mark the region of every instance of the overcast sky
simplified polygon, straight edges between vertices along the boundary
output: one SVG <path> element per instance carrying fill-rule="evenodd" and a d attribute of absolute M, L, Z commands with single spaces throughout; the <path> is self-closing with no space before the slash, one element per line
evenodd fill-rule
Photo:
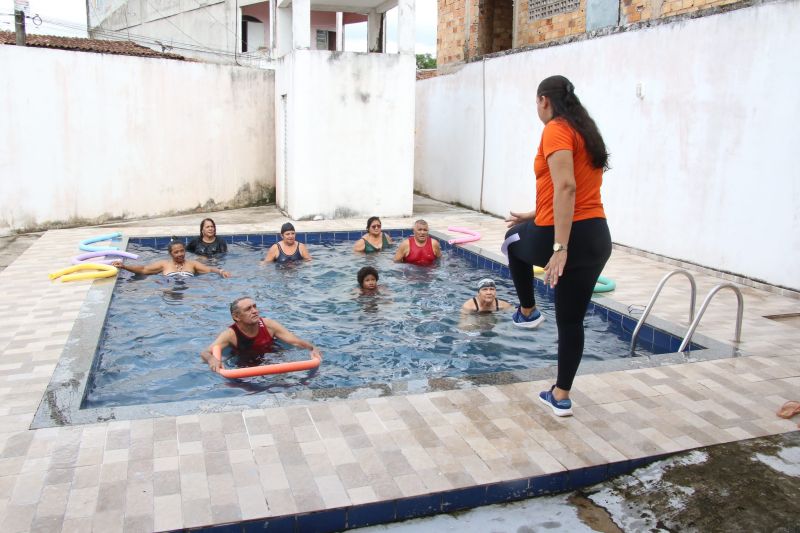
<path fill-rule="evenodd" d="M 58 25 L 43 23 L 38 27 L 30 20 L 26 20 L 26 32 L 31 33 L 41 33 L 71 36 L 86 36 L 86 0 L 29 0 L 29 16 L 39 14 L 43 19 L 59 21 Z M 416 0 L 416 52 L 436 55 L 436 38 L 437 0 Z M 366 23 L 348 25 L 345 34 L 345 49 L 349 51 L 366 51 Z M 397 32 L 397 8 L 387 13 L 387 52 L 397 52 L 396 36 Z M 13 19 L 14 0 L 0 0 L 0 29 L 14 31 Z"/>

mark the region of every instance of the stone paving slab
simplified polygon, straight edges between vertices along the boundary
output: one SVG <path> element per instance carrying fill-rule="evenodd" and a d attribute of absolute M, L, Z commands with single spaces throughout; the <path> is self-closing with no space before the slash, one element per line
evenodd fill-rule
<path fill-rule="evenodd" d="M 647 457 L 794 430 L 798 423 L 775 417 L 777 407 L 800 394 L 800 329 L 763 316 L 800 312 L 800 300 L 743 285 L 745 312 L 740 357 L 578 376 L 574 388 L 575 417 L 557 419 L 537 401 L 536 394 L 549 385 L 548 380 L 365 399 L 335 400 L 282 407 L 37 429 L 28 429 L 92 282 L 49 282 L 47 273 L 69 263 L 78 240 L 116 229 L 107 227 L 49 231 L 0 273 L 0 353 L 0 531 L 159 531 L 330 510 L 325 520 L 338 520 L 344 508 L 358 506 L 347 518 L 350 524 L 366 523 L 359 509 L 379 517 L 390 501 L 394 512 L 412 516 L 438 505 L 444 510 L 462 508 L 490 490 L 518 497 L 566 487 L 547 475 L 568 472 L 586 482 Z M 643 307 L 660 278 L 675 267 L 616 248 L 603 274 L 618 281 L 611 298 L 626 305 Z M 496 254 L 506 228 L 500 219 L 418 198 L 417 207 L 437 231 L 454 224 L 482 231 L 480 247 Z M 274 207 L 214 213 L 220 233 L 276 232 L 285 219 Z M 130 236 L 194 234 L 203 215 L 121 224 L 120 229 Z M 698 331 L 726 343 L 733 333 L 734 299 L 720 292 Z M 677 278 L 666 287 L 653 313 L 660 318 L 687 325 L 688 285 Z M 296 221 L 298 231 L 358 230 L 364 220 Z M 721 280 L 705 272 L 696 272 L 699 299 Z M 385 228 L 409 227 L 412 219 L 384 218 Z M 297 518 L 310 528 L 321 514 Z M 440 497 L 458 489 L 458 499 Z"/>

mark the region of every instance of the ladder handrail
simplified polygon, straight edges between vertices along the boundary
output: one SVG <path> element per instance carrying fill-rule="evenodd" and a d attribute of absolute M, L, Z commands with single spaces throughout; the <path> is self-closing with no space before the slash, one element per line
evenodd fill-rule
<path fill-rule="evenodd" d="M 677 269 L 670 272 L 663 277 L 657 286 L 651 298 L 637 324 L 633 332 L 630 347 L 630 355 L 634 354 L 637 337 L 641 329 L 664 285 L 671 277 L 677 274 L 681 274 L 687 277 L 691 286 L 691 296 L 689 318 L 690 324 L 694 319 L 694 310 L 696 302 L 696 283 L 691 273 L 683 269 Z"/>
<path fill-rule="evenodd" d="M 683 352 L 691 342 L 691 339 L 698 325 L 712 298 L 721 290 L 725 288 L 730 288 L 736 294 L 737 300 L 737 319 L 735 329 L 735 342 L 740 342 L 741 338 L 741 330 L 743 315 L 743 297 L 740 290 L 736 285 L 727 282 L 718 285 L 711 289 L 701 306 L 695 318 L 691 323 L 681 344 L 678 351 Z"/>

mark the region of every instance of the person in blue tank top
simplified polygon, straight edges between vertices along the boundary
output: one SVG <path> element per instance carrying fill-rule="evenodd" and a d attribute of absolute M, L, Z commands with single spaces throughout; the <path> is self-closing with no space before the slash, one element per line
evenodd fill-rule
<path fill-rule="evenodd" d="M 282 224 L 280 231 L 281 240 L 270 247 L 262 262 L 267 263 L 271 262 L 284 263 L 294 261 L 302 261 L 300 260 L 310 261 L 311 257 L 305 244 L 296 241 L 296 232 L 294 226 L 289 222 Z"/>

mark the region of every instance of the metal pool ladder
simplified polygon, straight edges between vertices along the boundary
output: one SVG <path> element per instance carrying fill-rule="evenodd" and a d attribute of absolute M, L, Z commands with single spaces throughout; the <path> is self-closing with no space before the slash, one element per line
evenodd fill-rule
<path fill-rule="evenodd" d="M 670 278 L 677 274 L 681 274 L 687 277 L 691 286 L 691 297 L 689 315 L 689 322 L 696 328 L 694 316 L 694 310 L 696 302 L 696 283 L 693 276 L 687 271 L 683 269 L 677 269 L 670 272 L 663 277 L 657 286 L 650 300 L 642 314 L 633 332 L 629 352 L 633 356 L 635 349 L 636 343 L 639 333 L 655 303 L 663 287 Z M 700 317 L 705 309 L 705 306 L 698 317 Z M 692 334 L 693 329 L 689 328 Z M 706 300 L 706 304 L 711 295 Z"/>
<path fill-rule="evenodd" d="M 693 276 L 687 271 L 683 269 L 677 269 L 668 273 L 661 279 L 634 330 L 631 341 L 629 353 L 634 354 L 636 342 L 639 333 L 655 303 L 665 283 L 674 275 L 681 274 L 687 277 L 691 286 L 691 294 L 689 316 L 690 325 L 678 351 L 683 352 L 690 345 L 691 339 L 711 300 L 722 289 L 729 288 L 734 292 L 737 298 L 737 316 L 734 341 L 738 343 L 741 338 L 741 328 L 743 316 L 743 299 L 740 289 L 732 283 L 723 283 L 716 286 L 709 292 L 695 317 L 694 311 L 696 300 L 696 283 Z"/>
<path fill-rule="evenodd" d="M 734 341 L 739 344 L 741 337 L 741 329 L 743 317 L 743 297 L 739 288 L 733 284 L 728 282 L 717 285 L 713 288 L 706 297 L 702 305 L 695 318 L 692 322 L 680 346 L 678 351 L 682 352 L 687 348 L 698 325 L 711 300 L 721 289 L 728 288 L 734 291 L 737 298 L 737 318 L 735 328 L 735 334 Z"/>

